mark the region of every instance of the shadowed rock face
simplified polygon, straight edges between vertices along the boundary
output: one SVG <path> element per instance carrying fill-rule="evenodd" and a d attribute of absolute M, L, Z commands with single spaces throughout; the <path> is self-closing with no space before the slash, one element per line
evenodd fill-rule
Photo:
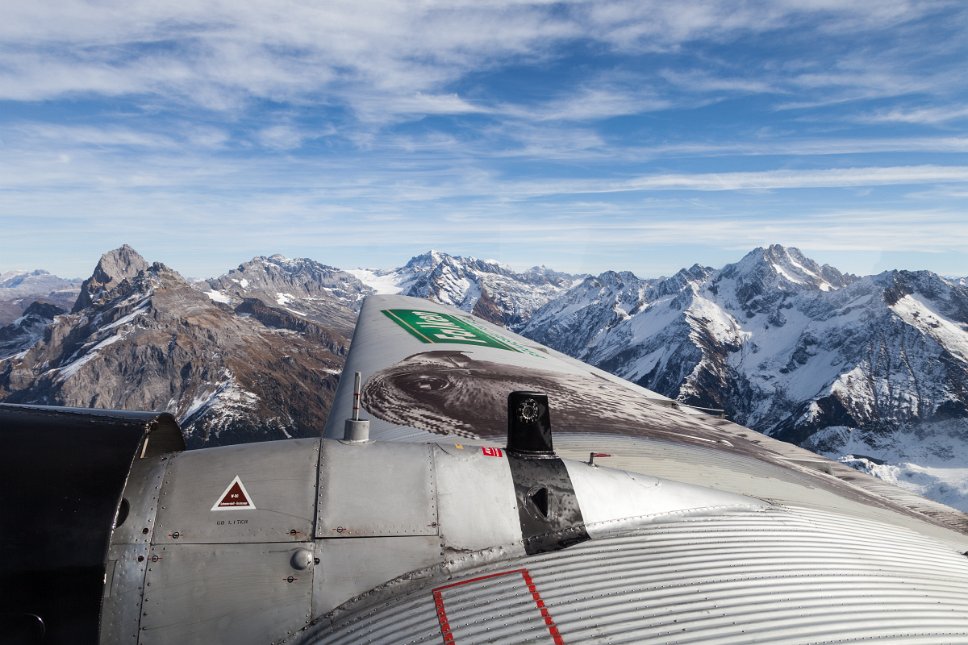
<path fill-rule="evenodd" d="M 47 326 L 51 324 L 56 316 L 65 313 L 65 310 L 52 303 L 34 302 L 10 325 L 0 328 L 0 360 L 27 349 L 33 345 L 42 338 Z"/>
<path fill-rule="evenodd" d="M 326 326 L 260 302 L 251 302 L 241 310 L 214 301 L 161 263 L 149 264 L 128 246 L 105 254 L 85 285 L 74 311 L 52 321 L 42 337 L 27 352 L 0 361 L 0 397 L 6 402 L 170 411 L 182 422 L 190 446 L 221 444 L 295 436 L 319 436 L 328 412 L 348 343 L 347 325 Z M 352 318 L 352 310 L 341 317 Z"/>

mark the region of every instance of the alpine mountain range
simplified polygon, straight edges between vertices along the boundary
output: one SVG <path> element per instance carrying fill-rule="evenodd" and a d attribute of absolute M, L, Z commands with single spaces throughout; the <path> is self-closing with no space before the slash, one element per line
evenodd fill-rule
<path fill-rule="evenodd" d="M 597 276 L 563 274 L 540 266 L 520 273 L 494 262 L 430 251 L 393 270 L 343 270 L 308 259 L 257 257 L 217 278 L 191 282 L 160 262 L 149 263 L 128 245 L 106 253 L 83 284 L 40 271 L 4 273 L 0 278 L 0 376 L 0 399 L 6 402 L 169 411 L 179 419 L 190 447 L 319 434 L 326 419 L 363 297 L 372 293 L 401 293 L 455 306 L 688 405 L 722 410 L 730 420 L 815 451 L 962 510 L 968 510 L 968 279 L 897 270 L 860 278 L 814 262 L 795 248 L 774 245 L 753 250 L 737 262 L 718 269 L 695 265 L 666 278 L 642 279 L 628 272 L 608 271 Z"/>

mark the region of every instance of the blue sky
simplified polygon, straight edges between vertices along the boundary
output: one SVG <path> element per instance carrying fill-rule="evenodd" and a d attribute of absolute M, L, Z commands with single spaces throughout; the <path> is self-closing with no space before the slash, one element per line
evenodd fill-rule
<path fill-rule="evenodd" d="M 393 267 L 428 249 L 495 259 L 519 268 L 539 264 L 580 273 L 622 268 L 651 278 L 697 262 L 717 267 L 769 242 L 796 246 L 815 259 L 860 275 L 897 267 L 968 276 L 968 5 L 961 1 L 841 0 L 562 2 L 337 2 L 81 2 L 7 3 L 0 26 L 0 270 L 44 268 L 65 276 L 87 276 L 101 252 L 125 243 L 189 276 L 214 276 L 255 255 L 306 256 L 341 267 Z"/>

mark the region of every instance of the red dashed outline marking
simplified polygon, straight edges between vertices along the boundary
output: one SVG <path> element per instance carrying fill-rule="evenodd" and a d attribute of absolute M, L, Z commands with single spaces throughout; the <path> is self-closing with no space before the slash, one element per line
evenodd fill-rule
<path fill-rule="evenodd" d="M 547 627 L 555 645 L 564 645 L 564 642 L 534 583 L 529 571 L 525 568 L 489 574 L 452 583 L 432 589 L 433 597 L 444 645 L 453 645 L 455 641 L 446 614 L 442 592 L 451 588 L 507 575 L 520 574 L 528 589 Z"/>

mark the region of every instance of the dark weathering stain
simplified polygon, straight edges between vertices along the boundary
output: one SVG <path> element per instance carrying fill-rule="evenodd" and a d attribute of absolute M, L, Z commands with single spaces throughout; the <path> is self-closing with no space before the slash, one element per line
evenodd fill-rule
<path fill-rule="evenodd" d="M 374 374 L 364 387 L 362 405 L 374 416 L 390 423 L 417 428 L 443 435 L 454 435 L 472 438 L 505 438 L 507 434 L 507 396 L 512 391 L 530 390 L 547 394 L 554 433 L 590 432 L 669 439 L 677 442 L 707 447 L 726 435 L 700 422 L 684 419 L 682 414 L 634 389 L 616 384 L 590 371 L 583 374 L 552 371 L 476 359 L 471 352 L 445 350 L 416 353 Z M 769 461 L 776 453 L 732 435 L 729 444 L 717 444 L 716 450 L 735 453 L 759 455 Z"/>
<path fill-rule="evenodd" d="M 539 391 L 548 395 L 555 432 L 595 431 L 629 434 L 630 429 L 647 423 L 659 430 L 663 424 L 657 419 L 655 404 L 646 402 L 643 397 L 592 373 L 571 374 L 480 360 L 462 351 L 430 351 L 412 355 L 393 366 L 376 373 L 367 383 L 363 393 L 363 405 L 374 416 L 394 424 L 414 427 L 441 434 L 453 434 L 469 437 L 505 437 L 507 430 L 506 402 L 509 392 L 521 390 Z"/>

